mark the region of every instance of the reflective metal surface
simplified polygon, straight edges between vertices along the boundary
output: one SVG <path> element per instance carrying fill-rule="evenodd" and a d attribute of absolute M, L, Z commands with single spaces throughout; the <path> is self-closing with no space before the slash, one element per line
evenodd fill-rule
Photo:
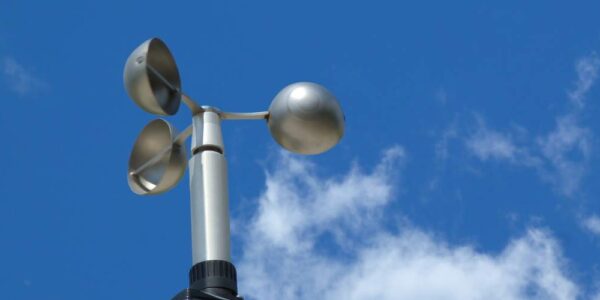
<path fill-rule="evenodd" d="M 204 111 L 203 110 L 201 107 L 197 102 L 187 95 L 185 95 L 182 91 L 181 96 L 182 96 L 181 99 L 186 106 L 188 106 L 188 107 L 192 113 L 192 115 L 195 115 Z"/>
<path fill-rule="evenodd" d="M 266 111 L 261 112 L 242 113 L 236 112 L 220 112 L 219 114 L 223 120 L 254 120 L 267 119 L 270 112 Z"/>
<path fill-rule="evenodd" d="M 133 146 L 128 165 L 128 184 L 133 192 L 143 195 L 158 194 L 173 188 L 182 177 L 188 164 L 184 147 L 186 138 L 192 134 L 192 155 L 189 161 L 192 250 L 194 266 L 205 261 L 231 261 L 229 205 L 227 167 L 221 129 L 221 120 L 266 120 L 271 134 L 279 144 L 290 151 L 302 154 L 316 154 L 326 151 L 338 143 L 344 133 L 344 115 L 334 95 L 320 85 L 308 82 L 295 83 L 286 87 L 275 96 L 268 111 L 247 113 L 223 112 L 214 107 L 202 106 L 182 91 L 178 69 L 173 57 L 165 43 L 157 38 L 151 38 L 135 49 L 128 58 L 125 66 L 123 78 L 126 91 L 136 104 L 146 111 L 158 115 L 174 115 L 182 102 L 192 111 L 192 125 L 178 135 L 167 121 L 160 119 L 154 120 L 145 126 Z M 204 278 L 201 286 L 207 288 L 201 292 L 224 290 L 235 292 L 236 284 L 226 287 L 214 276 Z M 186 292 L 178 295 L 173 299 L 187 299 L 195 295 Z M 228 299 L 233 297 L 222 297 L 217 294 L 205 293 L 199 296 Z M 230 274 L 235 274 L 235 270 L 231 264 L 231 269 Z M 191 287 L 200 286 L 193 282 Z"/>
<path fill-rule="evenodd" d="M 184 173 L 186 166 L 187 157 L 184 145 L 185 138 L 176 135 L 174 128 L 166 121 L 161 119 L 157 119 L 152 121 L 143 128 L 134 145 L 130 156 L 128 170 L 128 182 L 132 191 L 140 195 L 149 194 L 156 194 L 164 192 L 172 188 L 180 179 Z"/>
<path fill-rule="evenodd" d="M 300 82 L 289 85 L 277 94 L 270 105 L 268 122 L 269 130 L 276 141 L 287 150 L 302 154 L 317 154 L 326 151 L 338 143 L 344 132 L 344 116 L 340 106 L 334 95 L 320 85 L 308 82 Z"/>
<path fill-rule="evenodd" d="M 207 111 L 193 117 L 193 124 L 192 149 L 205 149 L 193 155 L 189 162 L 190 181 L 192 233 L 192 246 L 193 264 L 208 260 L 223 260 L 231 262 L 230 239 L 229 208 L 226 159 L 223 154 L 223 146 L 219 114 L 213 111 Z"/>
<path fill-rule="evenodd" d="M 153 114 L 162 115 L 174 115 L 178 110 L 181 99 L 181 84 L 178 70 L 175 61 L 165 43 L 157 38 L 153 38 L 143 43 L 133 51 L 127 60 L 124 71 L 124 84 L 128 94 L 141 108 Z"/>

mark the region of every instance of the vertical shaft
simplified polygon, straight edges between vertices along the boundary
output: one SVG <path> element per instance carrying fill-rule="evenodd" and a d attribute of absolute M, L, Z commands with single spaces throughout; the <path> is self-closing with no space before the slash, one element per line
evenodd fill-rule
<path fill-rule="evenodd" d="M 193 265 L 204 261 L 217 260 L 231 262 L 229 211 L 227 181 L 227 170 L 222 139 L 219 115 L 212 111 L 208 110 L 193 117 L 192 156 L 189 162 L 191 203 Z"/>

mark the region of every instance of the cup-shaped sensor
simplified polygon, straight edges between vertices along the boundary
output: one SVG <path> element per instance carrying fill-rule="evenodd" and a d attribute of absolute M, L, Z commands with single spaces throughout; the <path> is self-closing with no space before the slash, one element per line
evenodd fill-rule
<path fill-rule="evenodd" d="M 143 128 L 134 145 L 130 156 L 128 170 L 128 182 L 132 191 L 141 195 L 162 193 L 174 187 L 183 175 L 185 171 L 187 160 L 187 156 L 183 142 L 177 142 L 175 129 L 166 121 L 161 119 L 157 119 L 152 121 Z"/>
<path fill-rule="evenodd" d="M 137 105 L 146 111 L 158 115 L 174 115 L 178 110 L 181 99 L 181 85 L 179 73 L 174 59 L 169 50 L 164 42 L 157 38 L 153 38 L 146 41 L 134 50 L 127 60 L 124 71 L 124 84 L 129 97 L 133 99 Z"/>
<path fill-rule="evenodd" d="M 316 154 L 324 152 L 336 145 L 342 137 L 344 132 L 344 116 L 340 106 L 334 95 L 322 86 L 314 83 L 306 82 L 299 82 L 287 86 L 276 95 L 270 106 L 268 123 L 269 129 L 274 139 L 283 147 L 292 152 L 303 154 Z"/>

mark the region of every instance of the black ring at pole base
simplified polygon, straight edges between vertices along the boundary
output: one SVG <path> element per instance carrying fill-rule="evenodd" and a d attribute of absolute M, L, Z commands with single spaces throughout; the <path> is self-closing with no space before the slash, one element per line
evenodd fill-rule
<path fill-rule="evenodd" d="M 237 293 L 237 276 L 235 266 L 230 262 L 222 260 L 208 260 L 196 264 L 190 269 L 189 278 L 190 288 L 200 290 L 207 288 L 222 288 L 230 290 L 235 296 Z"/>
<path fill-rule="evenodd" d="M 191 268 L 189 274 L 189 281 L 190 287 L 176 295 L 172 300 L 243 300 L 243 298 L 237 296 L 237 276 L 235 267 L 231 262 L 220 260 L 209 260 L 198 263 Z"/>
<path fill-rule="evenodd" d="M 208 292 L 209 291 L 201 291 L 189 288 L 182 291 L 175 296 L 172 300 L 245 300 L 241 297 L 224 297 L 220 295 Z"/>

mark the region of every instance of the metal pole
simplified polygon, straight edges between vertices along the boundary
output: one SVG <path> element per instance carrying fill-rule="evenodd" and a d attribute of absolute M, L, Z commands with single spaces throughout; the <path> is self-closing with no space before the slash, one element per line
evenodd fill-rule
<path fill-rule="evenodd" d="M 192 251 L 193 265 L 190 271 L 190 287 L 187 291 L 194 290 L 206 293 L 214 298 L 200 298 L 203 299 L 242 299 L 237 297 L 237 277 L 235 268 L 231 261 L 230 240 L 229 206 L 228 199 L 227 169 L 221 130 L 221 118 L 217 110 L 209 107 L 203 107 L 203 112 L 193 115 L 192 156 L 189 162 L 190 178 Z M 193 299 L 181 294 L 178 299 Z"/>
<path fill-rule="evenodd" d="M 193 265 L 208 260 L 221 260 L 231 262 L 230 245 L 230 230 L 226 164 L 220 124 L 220 116 L 212 110 L 193 116 L 192 155 L 189 163 L 190 173 L 192 235 Z"/>

